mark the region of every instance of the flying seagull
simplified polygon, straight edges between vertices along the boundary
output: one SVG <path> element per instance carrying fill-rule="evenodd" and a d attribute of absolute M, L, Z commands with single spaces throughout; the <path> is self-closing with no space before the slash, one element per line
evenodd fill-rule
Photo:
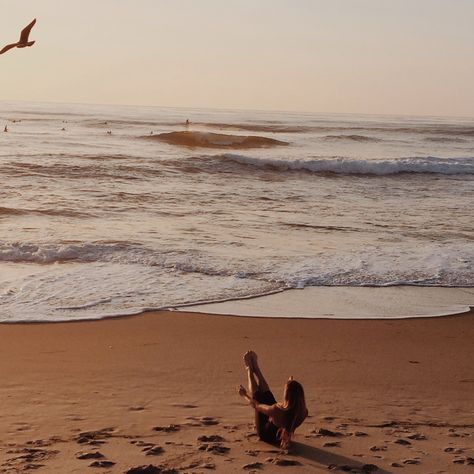
<path fill-rule="evenodd" d="M 36 19 L 35 19 L 21 31 L 20 40 L 16 43 L 9 44 L 4 47 L 0 50 L 0 54 L 2 54 L 13 48 L 17 47 L 20 48 L 28 47 L 32 46 L 35 42 L 36 41 L 28 41 L 28 39 L 30 32 L 32 28 L 35 24 L 36 23 Z"/>

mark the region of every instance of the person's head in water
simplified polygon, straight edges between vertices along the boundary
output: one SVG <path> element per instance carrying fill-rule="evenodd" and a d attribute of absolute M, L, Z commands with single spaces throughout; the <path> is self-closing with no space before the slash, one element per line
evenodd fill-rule
<path fill-rule="evenodd" d="M 288 448 L 292 436 L 295 430 L 304 420 L 307 416 L 308 412 L 306 406 L 303 386 L 291 377 L 290 377 L 284 387 L 284 400 L 282 405 L 286 412 L 286 417 L 285 426 L 279 430 L 279 435 L 281 442 L 281 447 L 285 449 Z"/>

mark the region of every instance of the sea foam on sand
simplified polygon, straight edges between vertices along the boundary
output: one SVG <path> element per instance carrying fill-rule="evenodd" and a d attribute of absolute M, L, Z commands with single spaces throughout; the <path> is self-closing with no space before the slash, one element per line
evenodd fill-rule
<path fill-rule="evenodd" d="M 469 307 L 474 305 L 474 288 L 423 287 L 411 286 L 371 287 L 336 287 L 309 287 L 302 289 L 294 289 L 270 295 L 217 303 L 191 306 L 185 308 L 186 311 L 244 316 L 265 317 L 319 318 L 342 319 L 398 319 L 414 317 L 428 317 L 462 313 L 469 311 Z"/>

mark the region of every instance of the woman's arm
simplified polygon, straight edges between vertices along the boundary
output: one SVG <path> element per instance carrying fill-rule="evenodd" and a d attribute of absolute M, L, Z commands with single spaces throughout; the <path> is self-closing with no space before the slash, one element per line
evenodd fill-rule
<path fill-rule="evenodd" d="M 258 401 L 253 400 L 253 405 L 256 410 L 261 413 L 267 416 L 272 417 L 275 413 L 275 406 L 273 405 L 269 405 L 257 402 Z"/>
<path fill-rule="evenodd" d="M 274 405 L 268 405 L 260 403 L 248 395 L 247 391 L 241 384 L 238 390 L 239 395 L 243 397 L 249 404 L 259 412 L 264 414 L 268 416 L 272 416 L 275 411 Z"/>

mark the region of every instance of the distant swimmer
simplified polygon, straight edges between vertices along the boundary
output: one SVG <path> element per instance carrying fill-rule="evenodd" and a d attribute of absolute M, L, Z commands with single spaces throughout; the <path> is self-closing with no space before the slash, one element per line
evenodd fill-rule
<path fill-rule="evenodd" d="M 36 22 L 36 18 L 32 22 L 21 31 L 20 39 L 18 42 L 6 45 L 1 51 L 0 49 L 0 54 L 2 54 L 13 48 L 17 47 L 19 48 L 23 48 L 32 46 L 35 42 L 36 41 L 28 41 L 29 35 L 33 26 L 34 26 Z"/>
<path fill-rule="evenodd" d="M 112 135 L 112 131 L 110 130 L 108 130 L 107 133 L 108 135 Z"/>
<path fill-rule="evenodd" d="M 63 127 L 61 130 L 62 131 L 66 131 L 66 128 Z"/>
<path fill-rule="evenodd" d="M 8 128 L 7 125 L 5 125 L 4 130 L 4 132 L 8 132 Z"/>
<path fill-rule="evenodd" d="M 190 123 L 189 119 L 186 119 L 185 125 L 188 127 L 190 124 Z"/>

